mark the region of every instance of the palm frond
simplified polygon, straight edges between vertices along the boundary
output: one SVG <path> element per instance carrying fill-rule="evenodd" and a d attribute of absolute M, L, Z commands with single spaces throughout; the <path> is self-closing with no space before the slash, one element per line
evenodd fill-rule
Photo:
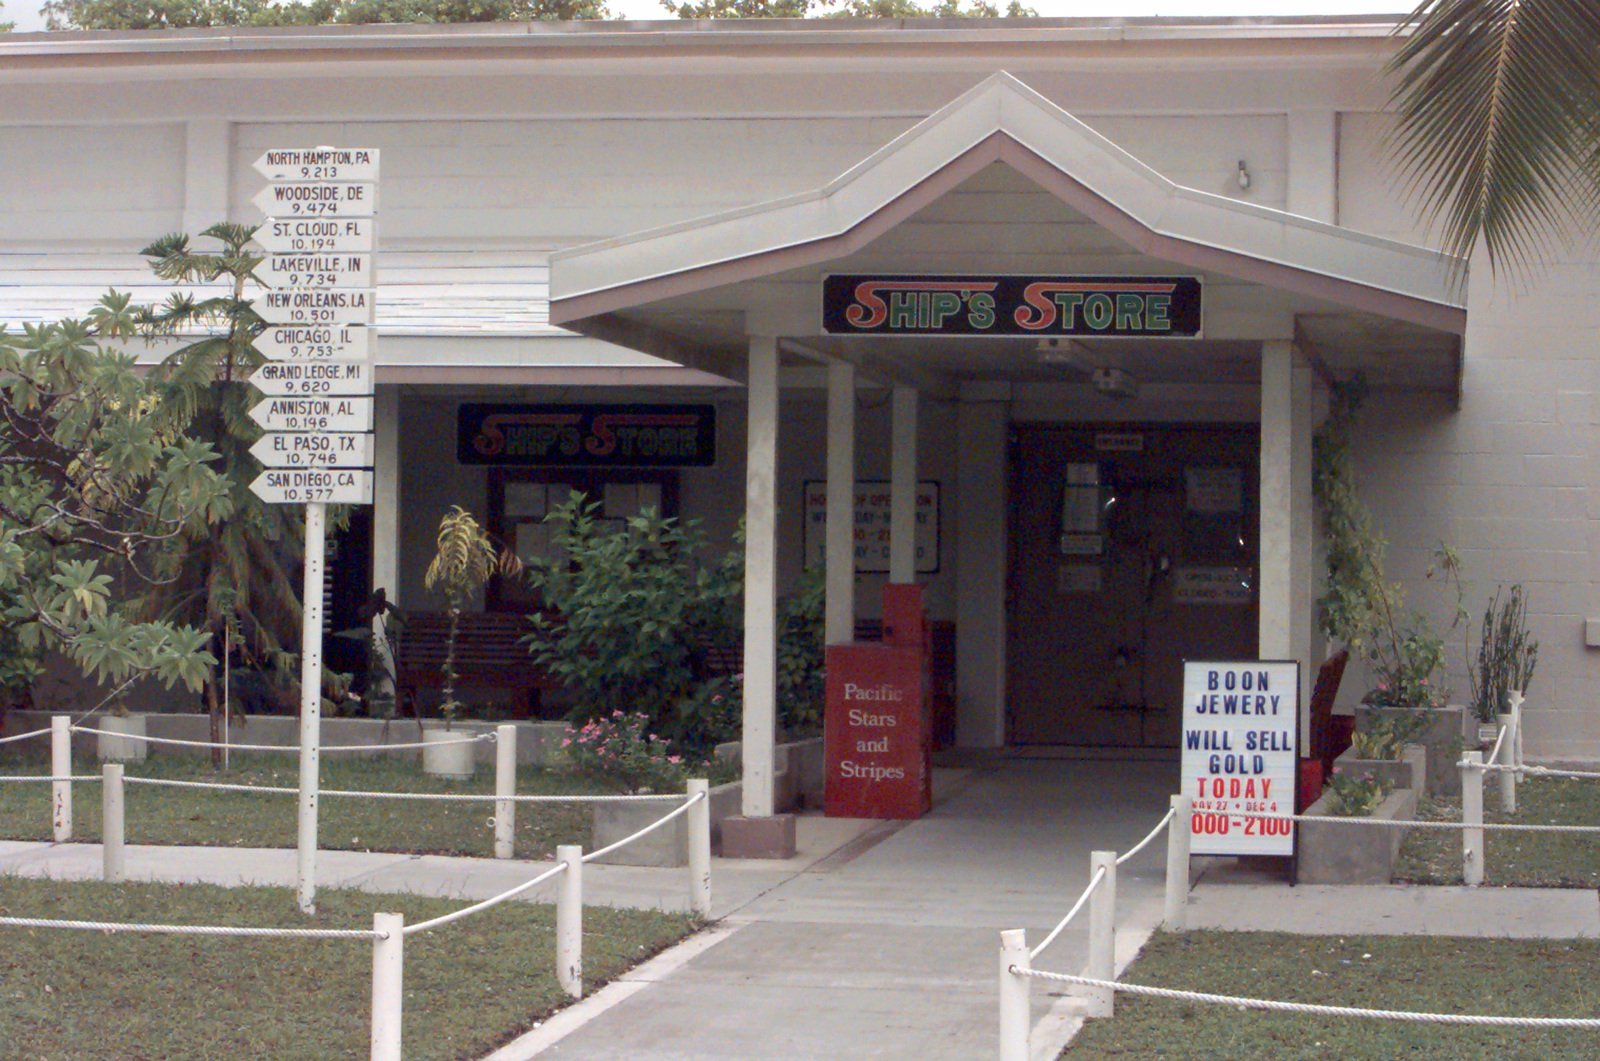
<path fill-rule="evenodd" d="M 1600 204 L 1600 160 L 1593 137 L 1600 114 L 1600 6 L 1593 0 L 1425 0 L 1398 30 L 1409 34 L 1388 67 L 1399 78 L 1391 99 L 1399 118 L 1390 142 L 1425 218 L 1441 223 L 1442 250 L 1465 260 L 1482 239 L 1492 269 L 1508 265 L 1513 273 L 1525 272 L 1565 235 L 1583 228 Z"/>

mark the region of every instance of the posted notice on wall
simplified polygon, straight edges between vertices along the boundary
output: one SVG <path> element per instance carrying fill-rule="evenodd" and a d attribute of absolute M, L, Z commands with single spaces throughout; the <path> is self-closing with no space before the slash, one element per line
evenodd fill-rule
<path fill-rule="evenodd" d="M 1184 662 L 1181 791 L 1193 799 L 1191 853 L 1203 855 L 1292 855 L 1294 847 L 1293 822 L 1239 817 L 1240 813 L 1287 814 L 1294 813 L 1299 705 L 1299 663 L 1292 661 Z"/>

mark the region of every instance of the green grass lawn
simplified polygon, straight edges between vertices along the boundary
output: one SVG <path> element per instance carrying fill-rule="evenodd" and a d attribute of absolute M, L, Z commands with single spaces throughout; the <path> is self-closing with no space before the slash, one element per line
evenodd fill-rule
<path fill-rule="evenodd" d="M 1489 885 L 1591 888 L 1600 887 L 1600 834 L 1560 834 L 1506 833 L 1490 831 L 1485 834 L 1485 882 Z M 1600 781 L 1537 777 L 1518 785 L 1518 813 L 1508 816 L 1499 811 L 1499 793 L 1493 781 L 1485 786 L 1485 821 L 1542 824 L 1600 825 Z M 1411 830 L 1402 848 L 1395 879 L 1422 884 L 1462 884 L 1461 843 L 1459 831 Z M 1460 800 L 1426 799 L 1419 809 L 1419 818 L 1460 821 Z"/>
<path fill-rule="evenodd" d="M 1239 996 L 1369 1008 L 1530 1016 L 1600 1017 L 1600 981 L 1593 973 L 1600 961 L 1600 941 L 1517 941 L 1419 937 L 1311 937 L 1269 933 L 1194 932 L 1180 935 L 1157 933 L 1125 976 L 1129 982 Z M 1594 1032 L 1509 1030 L 1263 1013 L 1222 1006 L 1118 995 L 1114 1019 L 1091 1021 L 1063 1057 L 1067 1061 L 1126 1059 L 1274 1061 L 1359 1061 L 1405 1058 L 1409 1061 L 1495 1061 L 1600 1058 L 1600 1035 Z"/>
<path fill-rule="evenodd" d="M 165 788 L 126 785 L 125 836 L 127 843 L 262 847 L 296 846 L 296 796 Z M 319 847 L 336 849 L 488 856 L 493 854 L 492 803 L 403 801 L 328 797 L 319 801 Z M 425 776 L 415 761 L 327 756 L 322 759 L 320 785 L 325 789 L 493 793 L 493 769 L 481 766 L 472 781 L 452 781 Z M 193 756 L 155 755 L 142 764 L 127 764 L 127 775 L 295 788 L 299 782 L 296 756 L 235 753 L 231 770 L 212 770 L 208 760 Z M 589 804 L 519 804 L 516 809 L 515 853 L 518 858 L 546 858 L 557 844 L 573 843 L 591 846 Z M 0 839 L 51 839 L 49 784 L 0 784 Z M 569 773 L 525 767 L 519 770 L 517 792 L 528 794 L 594 793 L 619 791 Z M 96 843 L 100 837 L 101 796 L 98 783 L 74 785 L 74 839 Z M 49 774 L 47 760 L 0 749 L 0 774 Z M 86 759 L 74 765 L 75 774 L 99 774 L 99 765 Z"/>
<path fill-rule="evenodd" d="M 0 1057 L 33 1059 L 364 1058 L 368 1055 L 372 945 L 369 941 L 112 935 L 76 930 L 0 928 Z M 404 1045 L 407 1061 L 474 1059 L 526 1030 L 568 1001 L 554 975 L 553 906 L 514 901 L 405 941 Z M 71 883 L 0 877 L 0 907 L 9 915 L 95 920 L 294 927 L 370 928 L 374 911 L 402 912 L 412 923 L 462 907 L 465 901 L 338 890 L 320 890 L 315 918 L 298 915 L 291 889 L 196 885 Z M 586 985 L 590 990 L 685 936 L 695 927 L 687 915 L 590 907 L 583 912 Z"/>

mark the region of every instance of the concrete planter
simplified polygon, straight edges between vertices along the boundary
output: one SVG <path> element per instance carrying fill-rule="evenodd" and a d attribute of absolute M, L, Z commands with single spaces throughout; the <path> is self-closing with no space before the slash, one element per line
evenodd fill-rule
<path fill-rule="evenodd" d="M 473 776 L 475 768 L 476 744 L 469 739 L 475 735 L 459 728 L 448 729 L 428 727 L 423 730 L 424 744 L 422 762 L 424 772 L 429 775 L 458 779 L 467 779 Z"/>
<path fill-rule="evenodd" d="M 141 762 L 146 759 L 149 747 L 147 742 L 120 736 L 101 735 L 96 737 L 96 753 L 99 761 L 120 762 Z M 108 716 L 91 719 L 88 724 L 94 728 L 117 734 L 130 734 L 137 737 L 145 736 L 147 731 L 146 716 L 137 714 L 124 716 Z"/>
<path fill-rule="evenodd" d="M 687 867 L 687 814 L 612 853 L 595 861 L 605 864 L 662 867 Z M 592 849 L 597 850 L 631 835 L 675 809 L 675 803 L 650 801 L 646 802 L 605 802 L 592 804 Z M 710 788 L 709 797 L 713 849 L 719 845 L 721 822 L 727 817 L 741 813 L 742 783 L 738 781 Z"/>
<path fill-rule="evenodd" d="M 1349 748 L 1335 759 L 1333 770 L 1357 776 L 1369 775 L 1379 780 L 1392 790 L 1403 789 L 1413 789 L 1420 793 L 1425 790 L 1427 770 L 1427 747 L 1419 744 L 1406 744 L 1403 749 L 1400 758 L 1395 760 L 1357 759 Z"/>
<path fill-rule="evenodd" d="M 1359 705 L 1356 709 L 1356 729 L 1363 732 L 1371 723 L 1370 719 L 1384 715 L 1413 715 L 1419 710 L 1427 716 L 1424 726 L 1413 740 L 1427 748 L 1426 779 L 1426 795 L 1454 797 L 1460 795 L 1460 771 L 1457 765 L 1464 747 L 1476 743 L 1476 719 L 1463 705 L 1452 705 L 1442 708 L 1409 709 Z"/>
<path fill-rule="evenodd" d="M 824 800 L 826 763 L 823 738 L 817 737 L 781 743 L 775 746 L 774 766 L 775 772 L 775 804 L 780 813 L 806 808 L 821 808 Z M 734 741 L 715 746 L 714 755 L 721 760 L 738 763 L 741 755 L 742 742 Z"/>
<path fill-rule="evenodd" d="M 1386 884 L 1391 882 L 1396 859 L 1407 830 L 1402 828 L 1305 821 L 1300 823 L 1297 840 L 1298 861 L 1297 882 L 1307 884 Z M 1377 808 L 1372 817 L 1387 820 L 1414 820 L 1418 796 L 1414 789 L 1398 789 L 1391 793 Z M 1307 809 L 1306 816 L 1326 816 L 1327 798 L 1325 794 Z"/>

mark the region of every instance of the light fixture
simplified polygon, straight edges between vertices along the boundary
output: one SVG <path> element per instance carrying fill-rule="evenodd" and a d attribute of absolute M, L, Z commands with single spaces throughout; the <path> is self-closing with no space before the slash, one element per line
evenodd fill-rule
<path fill-rule="evenodd" d="M 1034 347 L 1034 358 L 1038 364 L 1067 367 L 1087 372 L 1093 367 L 1089 351 L 1085 345 L 1076 339 L 1068 337 L 1040 338 Z"/>
<path fill-rule="evenodd" d="M 1238 161 L 1238 166 L 1236 178 L 1238 185 L 1241 190 L 1246 190 L 1250 188 L 1251 184 L 1251 176 L 1247 168 L 1246 161 L 1242 159 Z"/>

